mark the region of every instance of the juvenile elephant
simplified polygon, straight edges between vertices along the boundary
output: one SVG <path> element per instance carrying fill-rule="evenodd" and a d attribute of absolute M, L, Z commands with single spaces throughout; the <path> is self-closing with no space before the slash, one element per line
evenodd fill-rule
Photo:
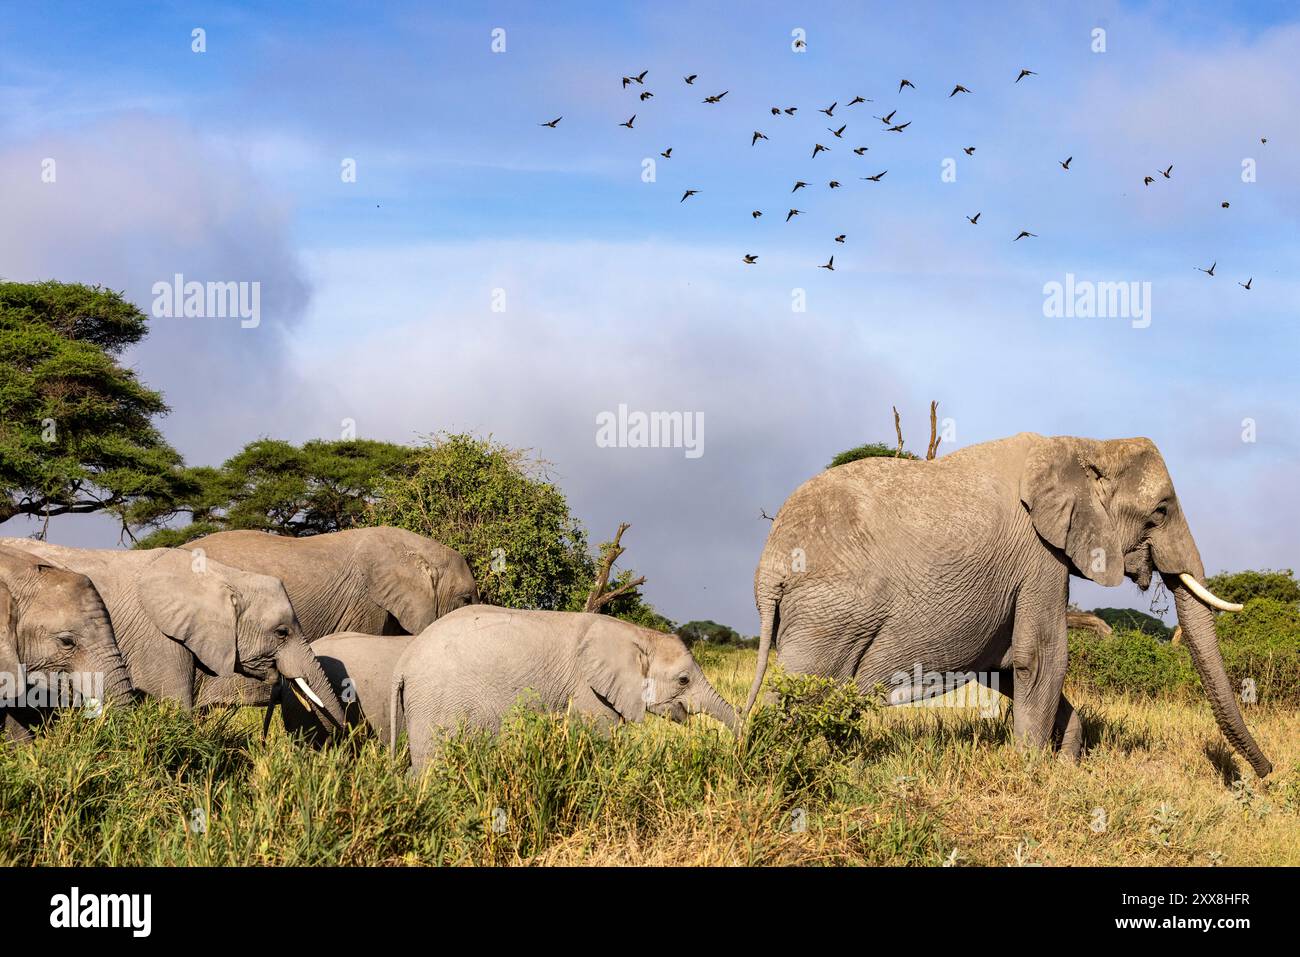
<path fill-rule="evenodd" d="M 102 598 L 135 688 L 148 696 L 179 701 L 187 710 L 193 708 L 205 680 L 238 674 L 273 685 L 282 676 L 336 722 L 343 723 L 343 709 L 304 638 L 282 584 L 274 578 L 241 571 L 178 549 L 126 550 L 79 549 L 20 539 L 0 539 L 0 544 L 18 547 L 44 560 L 88 577 Z"/>
<path fill-rule="evenodd" d="M 308 642 L 345 631 L 374 635 L 417 634 L 443 614 L 477 600 L 477 588 L 467 563 L 457 552 L 416 533 L 390 526 L 353 529 L 299 538 L 246 530 L 221 532 L 189 542 L 183 547 L 233 567 L 278 578 L 283 582 Z M 201 704 L 237 703 L 263 705 L 269 703 L 270 688 L 234 678 L 208 684 Z"/>
<path fill-rule="evenodd" d="M 369 733 L 384 741 L 390 732 L 390 709 L 392 678 L 397 661 L 414 640 L 414 636 L 380 636 L 349 632 L 324 637 L 313 643 L 312 648 L 333 689 L 343 703 L 348 727 L 365 726 Z M 291 695 L 278 697 L 285 729 L 291 734 L 300 734 L 317 747 L 323 746 L 338 731 L 336 727 L 321 720 L 320 716 Z"/>
<path fill-rule="evenodd" d="M 446 615 L 415 638 L 398 661 L 393 674 L 390 741 L 395 745 L 402 730 L 408 731 L 413 773 L 423 768 L 437 748 L 439 732 L 454 731 L 461 724 L 495 730 L 525 690 L 536 696 L 536 703 L 547 712 L 562 713 L 570 708 L 603 722 L 640 721 L 647 711 L 680 723 L 693 713 L 709 714 L 735 731 L 739 725 L 733 708 L 711 686 L 681 639 L 600 614 L 515 610 L 477 604 Z"/>
<path fill-rule="evenodd" d="M 16 741 L 30 738 L 30 727 L 38 720 L 45 706 L 63 702 L 64 681 L 73 693 L 71 700 L 97 699 L 102 702 L 123 703 L 130 701 L 133 689 L 103 601 L 88 577 L 52 565 L 26 552 L 0 545 L 0 709 L 7 736 Z M 39 691 L 33 702 L 28 689 Z"/>
<path fill-rule="evenodd" d="M 1079 717 L 1062 694 L 1068 655 L 1066 620 L 1070 574 L 1113 586 L 1127 576 L 1145 590 L 1157 571 L 1173 595 L 1179 620 L 1221 732 L 1261 777 L 1273 769 L 1246 727 L 1221 658 L 1211 609 L 1241 610 L 1212 595 L 1203 585 L 1205 569 L 1157 447 L 1146 438 L 1105 441 L 1023 434 L 966 448 L 936 460 L 865 459 L 830 469 L 797 488 L 777 514 L 755 575 L 755 595 L 761 623 L 758 665 L 746 706 L 747 713 L 759 692 L 772 643 L 785 670 L 852 680 L 865 690 L 908 673 L 974 674 L 1015 699 L 1014 731 L 1022 745 L 1042 747 L 1057 739 L 1065 753 L 1077 756 L 1082 744 Z"/>

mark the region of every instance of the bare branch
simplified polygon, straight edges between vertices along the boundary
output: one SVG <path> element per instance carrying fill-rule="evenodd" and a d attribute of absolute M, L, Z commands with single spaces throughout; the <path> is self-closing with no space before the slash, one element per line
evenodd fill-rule
<path fill-rule="evenodd" d="M 594 607 L 588 607 L 586 611 L 596 611 L 619 596 L 634 590 L 647 580 L 642 576 L 617 588 L 600 595 L 596 600 Z"/>
<path fill-rule="evenodd" d="M 903 435 L 901 431 L 901 423 L 900 416 L 896 407 L 891 407 L 893 411 L 897 440 L 896 457 L 901 457 L 904 450 L 904 442 Z"/>
<path fill-rule="evenodd" d="M 927 451 L 927 460 L 932 460 L 936 457 L 939 444 L 941 440 L 937 433 L 937 401 L 932 401 L 930 405 L 930 439 Z"/>
<path fill-rule="evenodd" d="M 613 564 L 624 551 L 620 543 L 622 534 L 631 526 L 627 523 L 621 523 L 612 542 L 604 552 L 599 573 L 586 601 L 584 610 L 588 612 L 594 612 L 610 599 L 605 594 Z M 626 586 L 615 592 L 627 591 Z M 639 583 L 645 582 L 643 577 Z"/>

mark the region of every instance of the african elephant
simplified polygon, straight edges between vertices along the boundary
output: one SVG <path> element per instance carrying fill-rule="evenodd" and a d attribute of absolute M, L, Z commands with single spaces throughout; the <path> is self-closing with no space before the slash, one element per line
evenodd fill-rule
<path fill-rule="evenodd" d="M 390 726 L 390 700 L 392 677 L 397 661 L 415 639 L 411 635 L 391 636 L 370 635 L 354 632 L 344 632 L 325 637 L 313 643 L 312 648 L 334 690 L 343 702 L 348 727 L 365 726 L 370 734 L 382 740 L 388 737 Z M 314 746 L 323 746 L 339 729 L 322 721 L 319 716 L 292 696 L 277 696 L 285 729 L 291 734 L 303 734 Z"/>
<path fill-rule="evenodd" d="M 759 663 L 746 705 L 747 714 L 758 695 L 773 642 L 783 669 L 853 680 L 864 691 L 914 673 L 971 674 L 1014 697 L 1014 733 L 1023 746 L 1044 747 L 1057 738 L 1064 753 L 1077 757 L 1082 745 L 1079 717 L 1061 691 L 1066 673 L 1068 577 L 1072 574 L 1115 586 L 1126 576 L 1146 590 L 1157 571 L 1173 595 L 1177 614 L 1219 727 L 1261 777 L 1273 768 L 1247 730 L 1221 658 L 1211 609 L 1239 610 L 1206 590 L 1202 561 L 1160 452 L 1148 438 L 1104 441 L 1025 434 L 973 446 L 929 462 L 876 457 L 834 467 L 801 485 L 777 514 L 755 575 L 755 597 L 760 616 Z"/>
<path fill-rule="evenodd" d="M 31 738 L 30 726 L 37 722 L 47 707 L 63 703 L 65 691 L 71 691 L 69 703 L 95 698 L 102 703 L 125 703 L 131 700 L 133 692 L 127 667 L 116 641 L 107 610 L 98 592 L 86 576 L 62 569 L 22 550 L 0 546 L 0 700 L 10 706 L 0 708 L 7 736 L 16 741 Z"/>
<path fill-rule="evenodd" d="M 207 679 L 240 674 L 271 685 L 283 677 L 336 722 L 343 723 L 343 709 L 301 631 L 282 584 L 271 576 L 248 573 L 179 549 L 125 550 L 78 549 L 22 539 L 0 539 L 0 544 L 18 547 L 44 560 L 87 576 L 103 599 L 134 687 L 150 697 L 175 700 L 188 710 L 193 708 Z"/>
<path fill-rule="evenodd" d="M 283 583 L 309 642 L 344 631 L 375 635 L 419 634 L 428 624 L 455 608 L 477 601 L 477 587 L 466 561 L 456 552 L 424 536 L 391 526 L 353 529 L 299 538 L 246 530 L 222 532 L 196 539 L 182 546 L 234 567 L 279 578 Z M 270 703 L 270 688 L 234 679 L 210 683 L 200 704 L 237 703 L 263 705 Z"/>
<path fill-rule="evenodd" d="M 680 723 L 693 713 L 709 714 L 735 731 L 739 725 L 733 708 L 712 687 L 680 638 L 600 614 L 517 610 L 475 604 L 441 618 L 414 639 L 398 661 L 393 674 L 390 742 L 395 745 L 402 730 L 408 731 L 413 774 L 424 767 L 438 746 L 438 731 L 454 731 L 460 724 L 496 730 L 524 691 L 535 695 L 535 704 L 553 714 L 571 708 L 604 724 L 643 719 L 647 711 Z"/>

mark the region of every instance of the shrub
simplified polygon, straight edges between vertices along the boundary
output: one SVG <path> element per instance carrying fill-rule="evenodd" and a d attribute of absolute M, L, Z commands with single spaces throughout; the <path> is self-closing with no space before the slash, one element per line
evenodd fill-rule
<path fill-rule="evenodd" d="M 1095 689 L 1146 696 L 1186 693 L 1197 686 L 1197 679 L 1189 654 L 1184 646 L 1176 646 L 1144 631 L 1130 629 L 1116 631 L 1109 637 L 1086 631 L 1074 631 L 1069 634 L 1070 677 Z"/>
<path fill-rule="evenodd" d="M 1300 604 L 1300 582 L 1296 581 L 1292 569 L 1281 570 L 1245 571 L 1233 573 L 1223 573 L 1208 578 L 1206 584 L 1209 589 L 1224 600 L 1236 603 L 1244 603 L 1255 598 L 1268 598 L 1286 604 L 1295 605 Z"/>
<path fill-rule="evenodd" d="M 1247 600 L 1242 613 L 1218 615 L 1216 624 L 1226 669 L 1234 684 L 1245 694 L 1253 693 L 1259 704 L 1300 704 L 1300 607 L 1271 597 Z"/>

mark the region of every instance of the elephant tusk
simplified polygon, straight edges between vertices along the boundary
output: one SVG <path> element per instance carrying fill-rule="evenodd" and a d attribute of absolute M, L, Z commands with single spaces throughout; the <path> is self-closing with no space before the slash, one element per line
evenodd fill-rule
<path fill-rule="evenodd" d="M 311 689 L 303 677 L 293 679 L 294 684 L 297 685 L 312 703 L 323 710 L 325 709 L 324 703 Z"/>
<path fill-rule="evenodd" d="M 1225 612 L 1239 612 L 1243 610 L 1243 605 L 1228 602 L 1217 597 L 1191 575 L 1186 573 L 1180 573 L 1178 577 L 1182 582 L 1196 597 L 1209 606 Z"/>

